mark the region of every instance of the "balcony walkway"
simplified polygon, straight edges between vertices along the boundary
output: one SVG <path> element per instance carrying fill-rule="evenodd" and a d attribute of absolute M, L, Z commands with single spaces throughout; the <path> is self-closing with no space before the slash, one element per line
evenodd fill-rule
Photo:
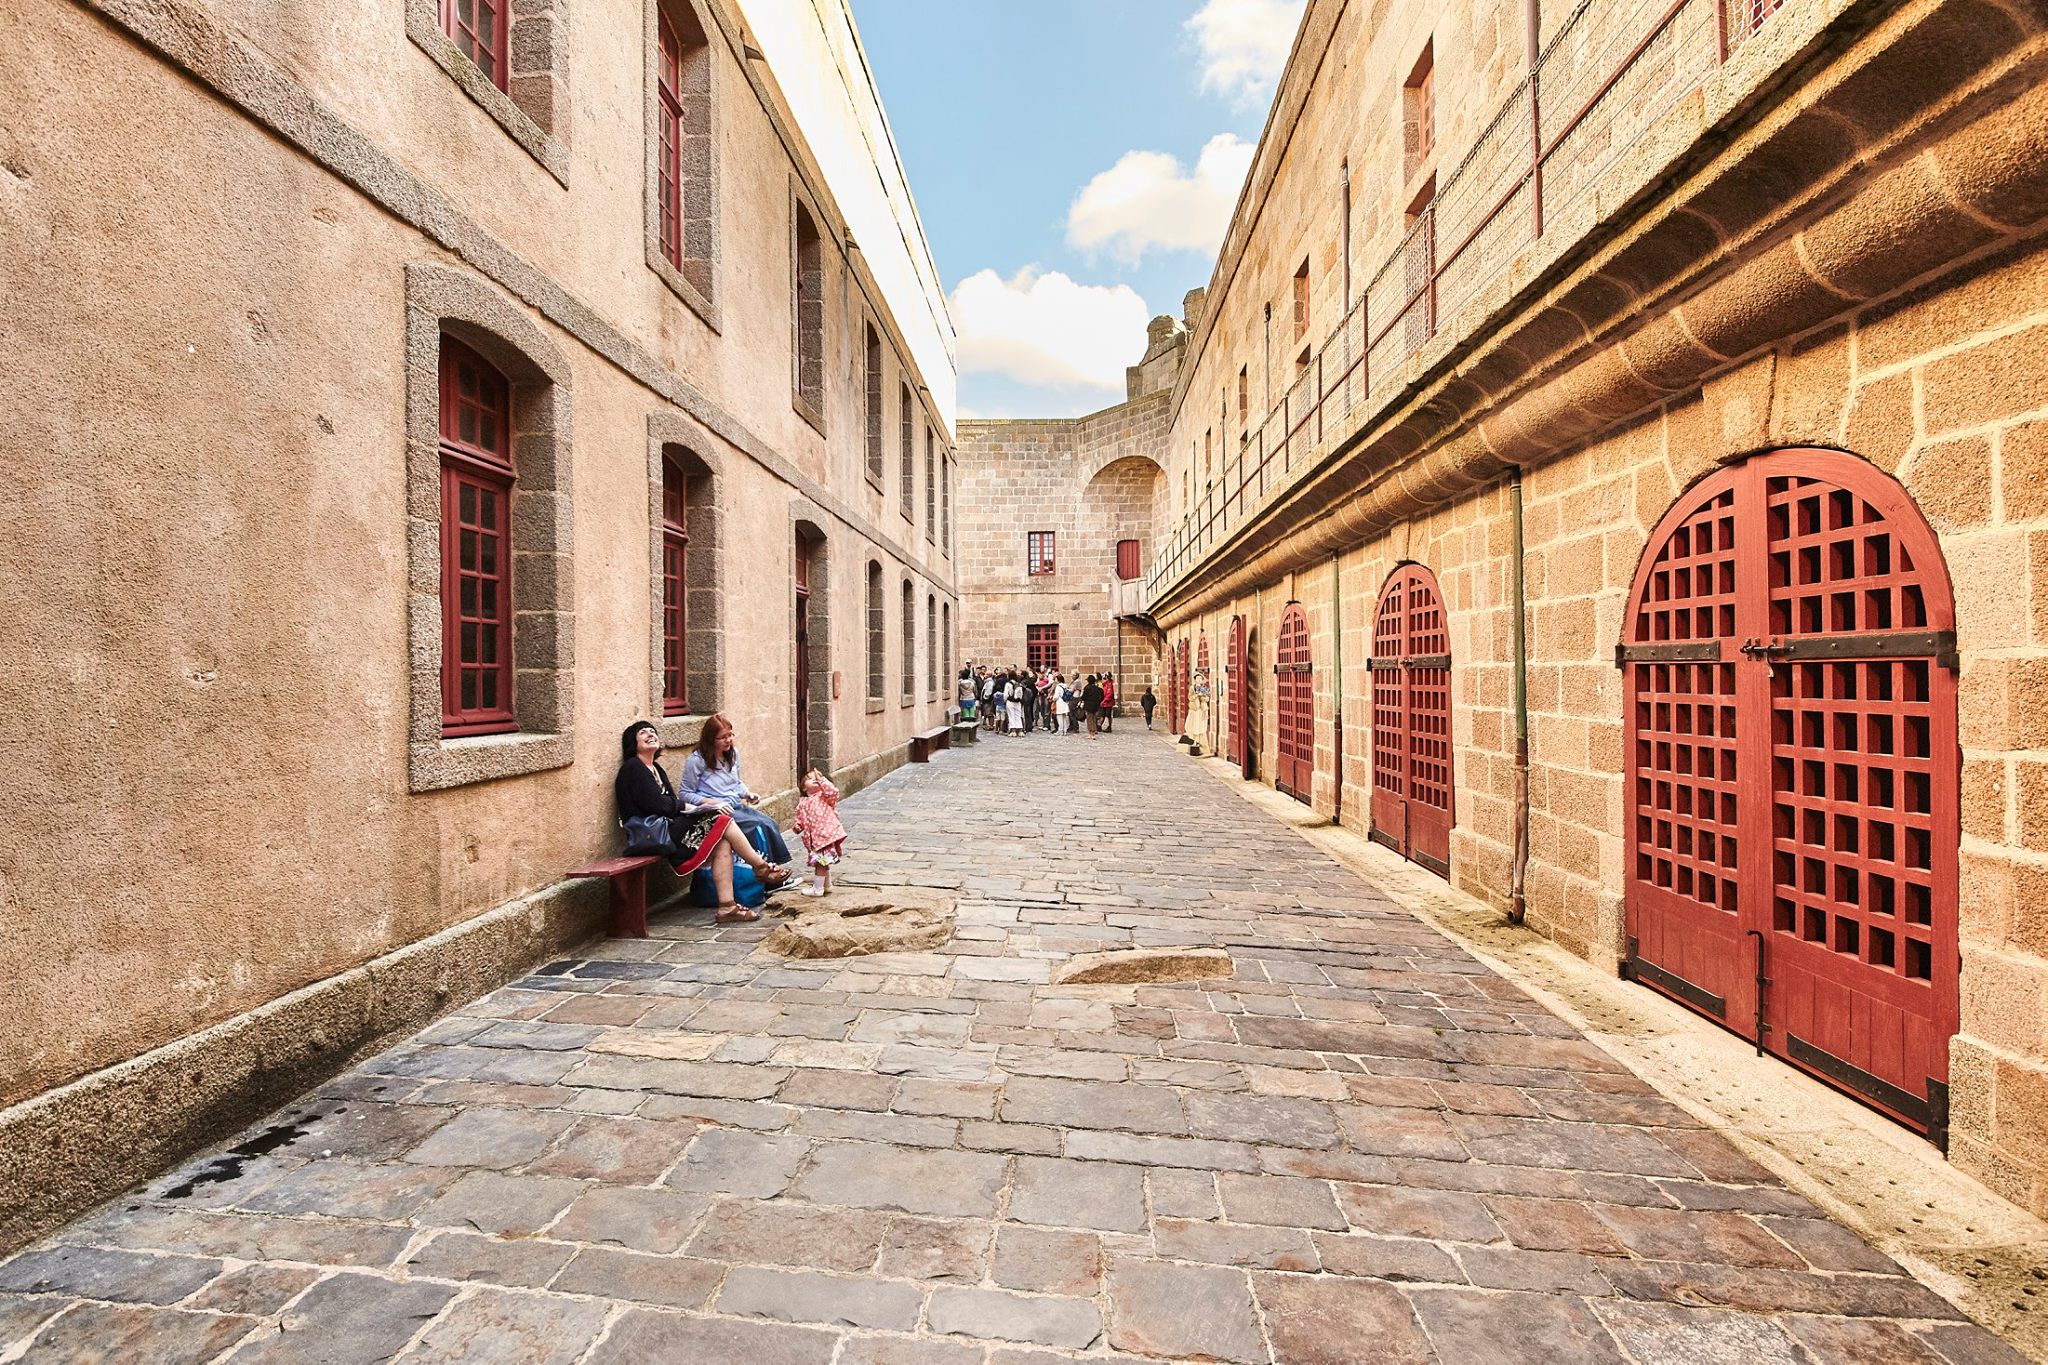
<path fill-rule="evenodd" d="M 702 1361 L 1014 1365 L 1067 1358 L 1280 1361 L 1992 1362 L 2020 1358 L 1449 941 L 1126 719 L 1113 737 L 994 739 L 897 772 L 847 803 L 848 879 L 957 888 L 961 930 L 947 950 L 796 966 L 756 950 L 764 927 L 713 931 L 699 912 L 658 921 L 653 941 L 609 941 L 466 1007 L 249 1134 L 0 1266 L 0 1360 L 543 1362 Z M 1235 960 L 1234 978 L 1176 985 L 1050 987 L 1048 976 L 1071 953 L 1136 945 L 1221 945 Z"/>

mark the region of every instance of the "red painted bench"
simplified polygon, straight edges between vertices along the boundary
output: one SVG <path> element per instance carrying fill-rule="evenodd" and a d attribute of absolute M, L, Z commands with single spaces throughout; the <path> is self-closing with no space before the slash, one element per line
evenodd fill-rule
<path fill-rule="evenodd" d="M 910 761 L 919 763 L 928 762 L 932 750 L 950 748 L 951 725 L 943 725 L 913 734 L 910 741 Z"/>
<path fill-rule="evenodd" d="M 655 856 L 617 856 L 566 873 L 567 878 L 604 877 L 608 882 L 611 912 L 611 935 L 617 937 L 648 938 L 646 888 L 646 871 L 662 859 Z"/>

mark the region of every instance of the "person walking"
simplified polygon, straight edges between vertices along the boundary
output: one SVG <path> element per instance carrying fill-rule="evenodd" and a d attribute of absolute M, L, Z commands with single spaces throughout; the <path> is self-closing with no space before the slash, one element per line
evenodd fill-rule
<path fill-rule="evenodd" d="M 1106 733 L 1113 729 L 1113 720 L 1116 704 L 1116 693 L 1113 675 L 1104 672 L 1101 679 L 1102 691 L 1101 730 Z"/>
<path fill-rule="evenodd" d="M 1103 694 L 1102 688 L 1095 675 L 1090 674 L 1083 692 L 1083 704 L 1086 717 L 1086 726 L 1089 738 L 1098 738 L 1099 712 L 1102 704 Z"/>
<path fill-rule="evenodd" d="M 1153 729 L 1153 717 L 1157 702 L 1157 698 L 1149 682 L 1140 699 L 1140 703 L 1148 730 Z"/>

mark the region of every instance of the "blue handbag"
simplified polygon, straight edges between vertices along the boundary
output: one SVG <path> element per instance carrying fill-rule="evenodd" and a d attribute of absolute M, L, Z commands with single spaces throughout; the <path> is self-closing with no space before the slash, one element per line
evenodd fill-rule
<path fill-rule="evenodd" d="M 659 856 L 673 858 L 677 852 L 667 817 L 656 815 L 629 817 L 621 822 L 626 830 L 625 854 L 629 856 Z"/>

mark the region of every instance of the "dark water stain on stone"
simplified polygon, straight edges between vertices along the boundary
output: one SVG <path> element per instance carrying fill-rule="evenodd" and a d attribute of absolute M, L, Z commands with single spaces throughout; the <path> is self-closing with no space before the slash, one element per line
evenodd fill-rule
<path fill-rule="evenodd" d="M 186 1180 L 166 1191 L 161 1197 L 167 1201 L 188 1198 L 200 1188 L 237 1179 L 243 1174 L 248 1160 L 286 1147 L 306 1134 L 318 1119 L 346 1112 L 345 1105 L 326 1115 L 310 1114 L 270 1126 L 211 1160 Z"/>

